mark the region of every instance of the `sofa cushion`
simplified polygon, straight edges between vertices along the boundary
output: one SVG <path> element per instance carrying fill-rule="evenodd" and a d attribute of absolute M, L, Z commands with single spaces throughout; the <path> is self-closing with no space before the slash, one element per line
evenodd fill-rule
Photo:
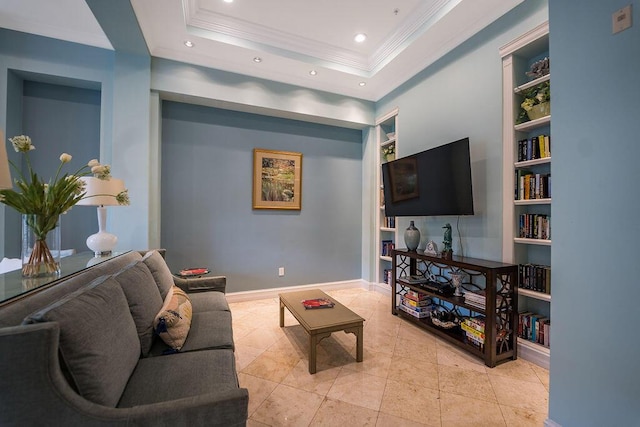
<path fill-rule="evenodd" d="M 169 291 L 166 297 L 163 305 L 160 311 L 155 318 L 154 323 L 154 327 L 156 332 L 164 342 L 174 350 L 180 350 L 188 336 L 193 314 L 190 300 L 187 294 L 181 289 L 174 285 Z"/>
<path fill-rule="evenodd" d="M 189 293 L 194 313 L 197 313 L 207 311 L 230 311 L 226 297 L 222 292 L 214 291 L 209 291 L 205 292 L 201 292 Z"/>
<path fill-rule="evenodd" d="M 116 406 L 139 359 L 140 353 L 140 344 L 133 319 L 124 292 L 116 280 L 110 276 L 103 276 L 46 307 L 32 314 L 25 319 L 25 323 L 58 322 L 60 329 L 59 351 L 80 395 L 95 403 L 112 407 Z"/>
<path fill-rule="evenodd" d="M 207 312 L 194 313 L 189 333 L 180 351 L 184 352 L 215 349 L 234 349 L 231 312 L 225 311 L 209 311 Z M 161 340 L 156 340 L 153 345 L 149 355 L 152 356 L 159 356 L 165 354 L 171 350 L 169 346 Z"/>
<path fill-rule="evenodd" d="M 147 266 L 152 274 L 157 285 L 160 291 L 161 297 L 165 299 L 169 291 L 174 285 L 173 276 L 164 259 L 160 253 L 156 250 L 151 250 L 141 259 Z"/>
<path fill-rule="evenodd" d="M 158 288 L 152 275 L 145 263 L 137 261 L 129 265 L 113 276 L 122 288 L 126 297 L 137 331 L 140 342 L 141 351 L 143 356 L 147 356 L 153 342 L 154 334 L 154 319 L 164 304 Z"/>
<path fill-rule="evenodd" d="M 237 389 L 238 385 L 234 354 L 231 350 L 214 350 L 200 352 L 180 353 L 164 357 L 157 357 L 141 359 L 130 379 L 128 386 L 117 407 L 132 407 L 196 397 L 200 395 Z M 212 424 L 212 420 L 202 420 Z"/>

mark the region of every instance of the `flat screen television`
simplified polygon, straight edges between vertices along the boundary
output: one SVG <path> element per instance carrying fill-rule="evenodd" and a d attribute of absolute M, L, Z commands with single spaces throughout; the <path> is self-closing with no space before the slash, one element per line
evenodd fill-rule
<path fill-rule="evenodd" d="M 470 215 L 474 214 L 471 170 L 470 161 L 469 138 L 464 138 L 450 143 L 382 164 L 382 177 L 384 193 L 385 216 L 425 216 Z"/>

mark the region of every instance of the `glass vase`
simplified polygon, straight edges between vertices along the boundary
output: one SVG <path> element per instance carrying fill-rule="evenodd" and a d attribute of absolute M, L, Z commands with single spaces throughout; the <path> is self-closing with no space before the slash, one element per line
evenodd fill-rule
<path fill-rule="evenodd" d="M 22 277 L 34 277 L 57 276 L 60 272 L 60 257 L 61 241 L 60 220 L 59 216 L 55 218 L 55 224 L 52 229 L 52 219 L 42 215 L 32 214 L 22 214 Z M 51 229 L 46 232 L 44 230 Z"/>

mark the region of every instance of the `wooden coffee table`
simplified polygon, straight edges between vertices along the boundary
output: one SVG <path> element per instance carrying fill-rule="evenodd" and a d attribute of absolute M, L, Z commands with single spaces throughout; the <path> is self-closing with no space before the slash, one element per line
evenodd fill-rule
<path fill-rule="evenodd" d="M 316 374 L 316 346 L 321 340 L 330 336 L 332 332 L 342 331 L 356 335 L 357 341 L 357 351 L 356 358 L 357 362 L 363 362 L 363 318 L 318 289 L 283 293 L 279 294 L 280 306 L 280 327 L 284 327 L 284 308 L 286 307 L 309 335 L 309 374 Z M 335 306 L 331 308 L 307 309 L 303 306 L 302 301 L 315 298 L 326 298 L 334 302 Z"/>

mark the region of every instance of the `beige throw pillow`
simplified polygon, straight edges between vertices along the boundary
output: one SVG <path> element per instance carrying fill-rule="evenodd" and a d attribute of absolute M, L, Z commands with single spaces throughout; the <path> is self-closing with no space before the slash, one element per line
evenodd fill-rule
<path fill-rule="evenodd" d="M 168 292 L 163 305 L 160 311 L 154 321 L 154 329 L 161 339 L 174 350 L 179 351 L 182 347 L 189 333 L 192 317 L 192 304 L 187 294 L 177 286 L 173 286 Z"/>

